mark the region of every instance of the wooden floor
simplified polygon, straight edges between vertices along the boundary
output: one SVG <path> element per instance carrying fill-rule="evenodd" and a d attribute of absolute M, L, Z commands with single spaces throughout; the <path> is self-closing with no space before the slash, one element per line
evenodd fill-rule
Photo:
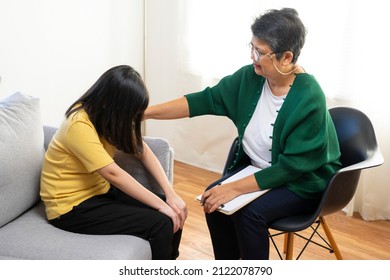
<path fill-rule="evenodd" d="M 189 211 L 189 215 L 184 228 L 180 250 L 179 260 L 206 260 L 213 259 L 213 253 L 209 234 L 202 209 L 199 204 L 194 198 L 203 192 L 204 188 L 216 179 L 220 177 L 220 174 L 208 171 L 185 164 L 179 162 L 175 162 L 174 171 L 174 187 L 177 193 L 186 201 Z M 326 217 L 326 219 L 344 259 L 351 260 L 390 260 L 390 221 L 376 221 L 368 222 L 363 220 L 357 215 L 352 217 L 346 216 L 342 211 Z M 334 260 L 335 256 L 327 250 L 312 244 L 310 244 L 306 249 L 300 259 L 323 260 Z M 302 239 L 295 237 L 294 256 L 297 256 L 304 243 Z M 270 259 L 275 260 L 279 259 L 278 255 L 271 244 L 270 253 Z M 278 236 L 275 241 L 280 247 L 283 243 L 283 236 Z M 307 234 L 307 230 L 302 233 Z"/>

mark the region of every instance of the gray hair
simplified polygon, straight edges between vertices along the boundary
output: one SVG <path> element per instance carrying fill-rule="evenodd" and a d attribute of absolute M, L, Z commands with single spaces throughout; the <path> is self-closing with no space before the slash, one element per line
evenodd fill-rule
<path fill-rule="evenodd" d="M 292 62 L 295 64 L 305 43 L 306 29 L 299 17 L 297 11 L 291 8 L 284 8 L 279 10 L 273 9 L 268 11 L 257 18 L 255 20 L 251 27 L 253 35 L 259 39 L 267 43 L 275 54 L 277 59 L 279 59 L 284 51 L 291 51 L 294 56 Z"/>

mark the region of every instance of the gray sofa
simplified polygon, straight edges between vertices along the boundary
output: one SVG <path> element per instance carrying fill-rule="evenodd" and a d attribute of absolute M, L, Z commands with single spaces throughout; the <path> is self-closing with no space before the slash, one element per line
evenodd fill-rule
<path fill-rule="evenodd" d="M 78 260 L 91 259 L 99 260 L 106 259 L 138 259 L 136 260 L 151 259 L 151 251 L 148 241 L 134 236 L 116 235 L 90 235 L 70 233 L 56 228 L 47 222 L 43 204 L 39 198 L 39 185 L 41 165 L 45 150 L 56 128 L 43 126 L 41 122 L 39 103 L 39 99 L 20 93 L 16 93 L 0 101 L 0 259 L 37 259 L 41 260 L 58 259 L 74 259 Z M 115 161 L 123 168 L 128 171 L 145 186 L 156 192 L 160 191 L 158 185 L 148 173 L 140 162 L 130 155 L 117 151 Z M 168 142 L 159 138 L 145 137 L 145 140 L 159 159 L 170 181 L 173 181 L 173 151 Z"/>

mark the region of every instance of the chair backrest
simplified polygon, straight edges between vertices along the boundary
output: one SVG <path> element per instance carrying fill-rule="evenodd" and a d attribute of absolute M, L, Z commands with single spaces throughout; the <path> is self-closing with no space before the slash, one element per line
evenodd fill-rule
<path fill-rule="evenodd" d="M 367 116 L 357 109 L 346 107 L 336 107 L 329 110 L 335 126 L 339 142 L 341 154 L 340 160 L 343 168 L 359 163 L 365 162 L 369 162 L 371 158 L 376 156 L 376 153 L 380 153 L 378 147 L 374 129 L 371 122 Z M 368 164 L 363 164 L 355 169 L 344 171 L 342 170 L 334 175 L 329 181 L 321 202 L 319 216 L 327 215 L 343 209 L 352 199 L 356 191 L 362 169 L 376 166 L 382 163 L 373 163 L 372 165 Z"/>
<path fill-rule="evenodd" d="M 329 109 L 329 111 L 335 126 L 339 142 L 341 153 L 341 162 L 343 167 L 349 166 L 367 159 L 370 155 L 374 153 L 377 148 L 377 143 L 375 133 L 371 122 L 366 115 L 357 109 L 346 107 L 337 107 Z"/>
<path fill-rule="evenodd" d="M 233 141 L 229 150 L 229 152 L 227 156 L 222 174 L 222 176 L 226 175 L 229 170 L 229 169 L 233 164 L 234 161 L 236 157 L 236 153 L 238 150 L 238 137 L 236 137 Z"/>

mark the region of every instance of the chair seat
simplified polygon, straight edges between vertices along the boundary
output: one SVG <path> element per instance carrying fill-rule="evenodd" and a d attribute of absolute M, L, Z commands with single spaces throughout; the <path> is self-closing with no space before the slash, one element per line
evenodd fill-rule
<path fill-rule="evenodd" d="M 293 232 L 295 232 L 303 230 L 311 226 L 315 220 L 313 220 L 312 215 L 302 215 L 298 216 L 295 216 L 287 217 L 276 220 L 269 224 L 269 228 L 280 231 Z"/>

